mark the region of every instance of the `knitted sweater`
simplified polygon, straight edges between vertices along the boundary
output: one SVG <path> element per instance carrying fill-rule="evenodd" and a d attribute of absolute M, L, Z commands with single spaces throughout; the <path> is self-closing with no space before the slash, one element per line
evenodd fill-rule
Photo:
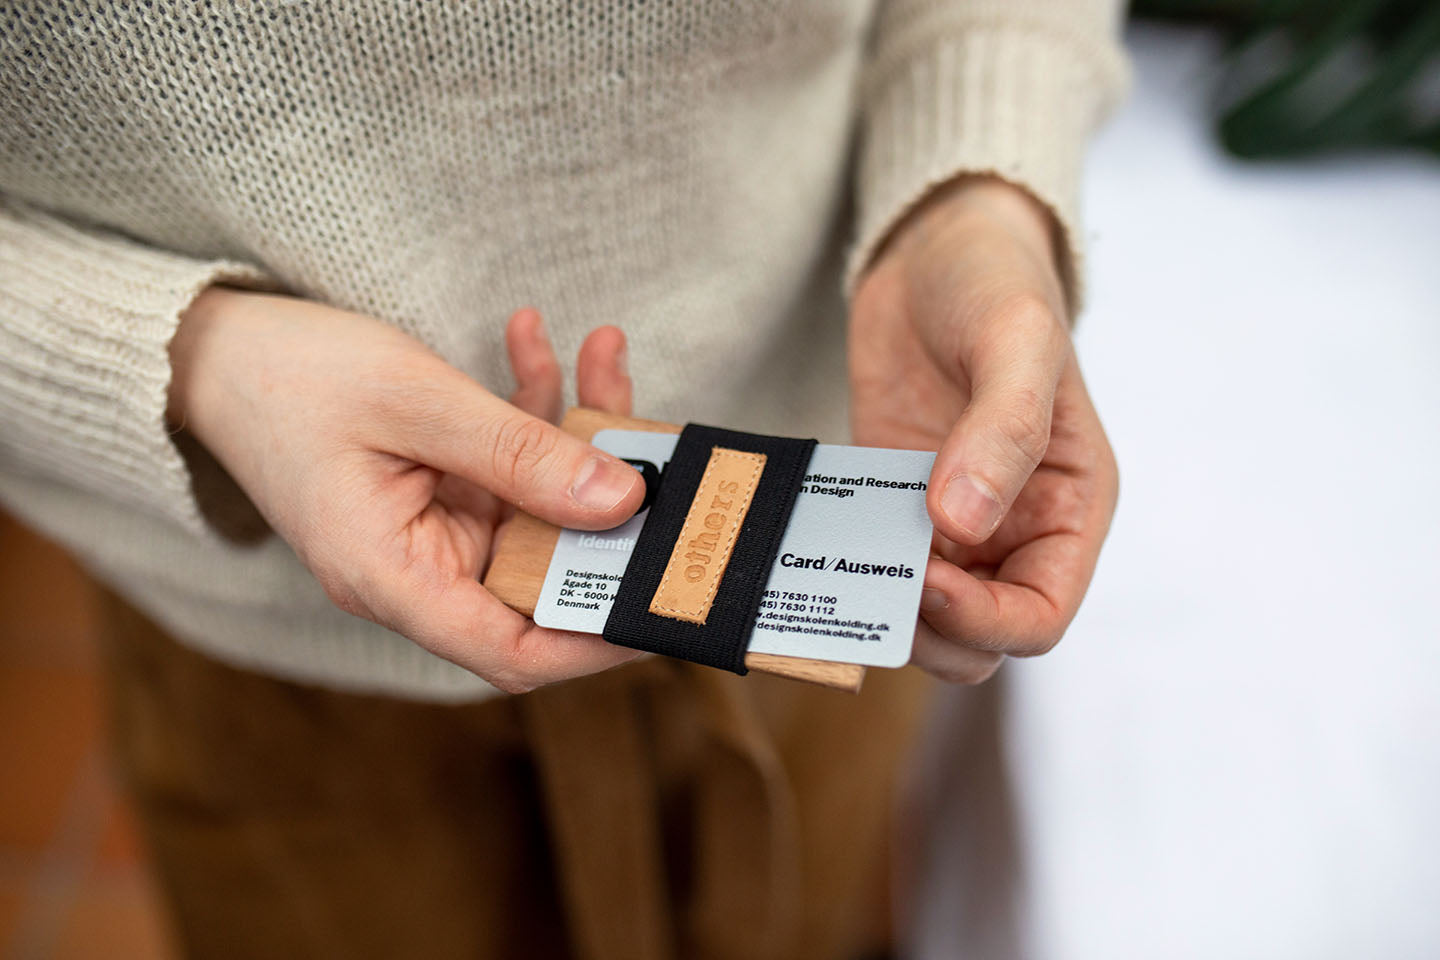
<path fill-rule="evenodd" d="M 19 0 L 0 9 L 0 501 L 53 538 L 183 641 L 234 664 L 335 687 L 446 701 L 487 695 L 487 684 L 383 629 L 337 611 L 278 536 L 239 543 L 220 521 L 248 505 L 212 460 L 166 430 L 167 344 L 194 294 L 214 282 L 270 287 L 372 315 L 403 328 L 492 390 L 509 389 L 502 328 L 511 310 L 528 303 L 543 310 L 561 358 L 571 358 L 587 328 L 612 321 L 627 330 L 641 415 L 844 439 L 844 263 L 855 273 L 897 219 L 931 187 L 964 171 L 991 171 L 1026 187 L 1055 211 L 1077 256 L 1076 188 L 1084 140 L 1123 82 L 1114 0 L 696 0 L 679 3 L 355 0 L 343 3 Z"/>

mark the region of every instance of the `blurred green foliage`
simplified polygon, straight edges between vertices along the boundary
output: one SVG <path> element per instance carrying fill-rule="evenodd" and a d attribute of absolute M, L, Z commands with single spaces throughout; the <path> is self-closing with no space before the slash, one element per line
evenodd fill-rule
<path fill-rule="evenodd" d="M 1237 156 L 1254 159 L 1289 157 L 1341 150 L 1412 146 L 1440 156 L 1440 0 L 1136 0 L 1131 11 L 1138 16 L 1218 24 L 1229 39 L 1223 77 L 1217 92 L 1218 134 L 1224 146 Z"/>

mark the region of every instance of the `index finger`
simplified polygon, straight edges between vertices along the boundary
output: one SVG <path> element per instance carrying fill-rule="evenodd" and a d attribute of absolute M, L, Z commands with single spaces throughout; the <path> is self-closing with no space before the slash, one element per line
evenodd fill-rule
<path fill-rule="evenodd" d="M 610 644 L 597 635 L 545 629 L 505 605 L 474 580 L 460 576 L 441 588 L 426 588 L 424 584 L 396 582 L 379 589 L 379 603 L 372 606 L 385 624 L 425 649 L 476 674 L 507 693 L 522 693 L 549 683 L 599 672 L 637 658 L 642 652 Z"/>
<path fill-rule="evenodd" d="M 922 611 L 925 620 L 943 636 L 973 649 L 1017 656 L 1043 655 L 1056 645 L 1076 613 L 1092 575 L 1099 544 L 1098 536 L 1092 547 L 1082 533 L 1063 532 L 1043 536 L 1017 549 L 997 568 L 994 579 L 982 579 L 939 557 L 932 557 L 925 573 L 925 588 L 943 595 L 945 604 Z"/>

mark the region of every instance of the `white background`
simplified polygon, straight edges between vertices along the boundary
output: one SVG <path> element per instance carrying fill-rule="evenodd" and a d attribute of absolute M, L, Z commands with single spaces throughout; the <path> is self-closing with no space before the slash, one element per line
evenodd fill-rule
<path fill-rule="evenodd" d="M 1136 958 L 1440 958 L 1440 162 L 1404 155 L 1249 166 L 1225 158 L 1213 141 L 1207 107 L 1219 46 L 1205 34 L 1145 29 L 1130 33 L 1136 76 L 1130 99 L 1098 139 L 1087 181 L 1090 298 L 1077 338 L 1084 368 L 1121 463 L 1122 503 L 1090 598 L 1063 644 L 1044 659 L 1010 664 L 1006 741 L 1020 789 L 1026 934 L 1035 956 L 1057 960 Z M 941 906 L 928 916 L 925 957 L 966 957 Z"/>

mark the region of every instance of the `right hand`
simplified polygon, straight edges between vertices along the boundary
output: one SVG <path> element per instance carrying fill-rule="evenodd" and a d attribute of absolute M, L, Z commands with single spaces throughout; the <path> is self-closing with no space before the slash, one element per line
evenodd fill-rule
<path fill-rule="evenodd" d="M 606 530 L 633 516 L 643 500 L 643 484 L 635 469 L 555 427 L 562 408 L 561 372 L 534 310 L 517 312 L 506 331 L 510 357 L 519 384 L 511 404 L 497 398 L 411 337 L 374 319 L 298 299 L 215 287 L 203 292 L 187 310 L 171 346 L 170 420 L 188 430 L 220 461 L 341 609 L 379 623 L 510 693 L 603 670 L 640 655 L 595 636 L 544 629 L 502 604 L 479 584 L 511 504 L 559 526 Z M 581 405 L 628 414 L 631 394 L 620 330 L 605 326 L 591 333 L 579 353 L 578 385 Z"/>

